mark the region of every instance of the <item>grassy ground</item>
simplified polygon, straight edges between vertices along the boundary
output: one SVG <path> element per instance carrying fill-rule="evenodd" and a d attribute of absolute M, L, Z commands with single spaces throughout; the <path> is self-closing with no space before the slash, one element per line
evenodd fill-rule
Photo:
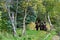
<path fill-rule="evenodd" d="M 39 31 L 36 31 L 36 30 L 28 30 L 26 31 L 26 36 L 23 37 L 13 37 L 12 34 L 9 34 L 10 33 L 4 32 L 2 33 L 0 32 L 0 40 L 51 40 L 53 36 L 57 33 L 55 31 L 52 31 L 48 33 L 46 31 L 40 31 L 40 30 Z M 18 31 L 18 34 L 21 34 L 21 32 L 20 31 Z M 20 33 L 19 32 L 20 32 Z"/>

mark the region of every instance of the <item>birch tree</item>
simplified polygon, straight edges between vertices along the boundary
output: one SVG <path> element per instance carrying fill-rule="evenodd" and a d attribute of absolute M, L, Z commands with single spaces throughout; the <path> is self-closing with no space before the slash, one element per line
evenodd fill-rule
<path fill-rule="evenodd" d="M 16 26 L 17 20 L 16 22 L 17 16 L 17 9 L 19 8 L 17 7 L 16 11 L 16 15 L 15 12 L 11 11 L 10 8 L 12 5 L 13 7 L 14 1 L 12 0 L 7 0 L 6 3 L 6 8 L 10 19 L 12 26 L 13 35 L 16 36 L 17 36 L 16 30 Z M 18 2 L 19 1 L 17 0 L 17 2 Z M 18 7 L 18 5 L 18 3 L 17 4 Z"/>
<path fill-rule="evenodd" d="M 22 36 L 25 35 L 26 35 L 26 26 L 25 22 L 26 24 L 27 12 L 27 8 L 29 5 L 29 0 L 25 0 L 25 1 L 27 4 L 25 5 L 27 5 L 24 10 L 24 14 L 23 23 L 23 27 Z"/>

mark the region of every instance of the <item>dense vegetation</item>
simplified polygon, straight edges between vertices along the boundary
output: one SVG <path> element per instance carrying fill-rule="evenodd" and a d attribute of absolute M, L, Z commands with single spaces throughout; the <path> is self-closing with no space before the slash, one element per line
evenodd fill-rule
<path fill-rule="evenodd" d="M 53 36 L 58 34 L 60 37 L 60 0 L 0 0 L 0 40 L 52 40 L 52 38 Z M 43 31 L 39 30 L 37 32 L 35 26 L 37 25 L 35 23 L 39 18 L 41 21 L 41 22 L 45 21 L 46 23 L 47 31 L 41 30 Z"/>

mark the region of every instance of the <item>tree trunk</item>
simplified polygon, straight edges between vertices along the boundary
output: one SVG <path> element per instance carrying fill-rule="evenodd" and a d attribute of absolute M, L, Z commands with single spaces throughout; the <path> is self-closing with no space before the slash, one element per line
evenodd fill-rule
<path fill-rule="evenodd" d="M 11 18 L 12 20 L 11 21 L 12 23 L 13 35 L 16 36 L 16 26 L 14 17 L 14 13 L 12 11 L 12 17 Z"/>
<path fill-rule="evenodd" d="M 23 27 L 22 36 L 26 35 L 26 23 L 25 25 L 26 21 L 27 11 L 27 7 L 29 6 L 29 1 L 30 1 L 32 0 L 27 0 L 28 4 L 27 3 L 28 6 L 25 8 L 24 13 L 25 11 L 23 21 Z"/>
<path fill-rule="evenodd" d="M 16 21 L 15 16 L 14 12 L 12 12 L 10 11 L 10 7 L 8 7 L 9 4 L 8 3 L 12 4 L 11 3 L 13 4 L 13 0 L 11 0 L 7 2 L 6 0 L 6 7 L 10 20 L 12 24 L 12 31 L 14 36 L 17 36 L 16 30 L 16 26 L 15 21 L 16 23 L 15 19 Z"/>
<path fill-rule="evenodd" d="M 25 8 L 25 13 L 23 21 L 23 27 L 22 36 L 26 35 L 26 23 L 25 25 L 26 20 L 26 16 L 27 16 L 26 12 L 27 10 Z"/>
<path fill-rule="evenodd" d="M 49 12 L 48 15 L 48 21 L 50 25 L 50 30 L 54 29 L 53 28 L 53 26 L 50 19 Z"/>
<path fill-rule="evenodd" d="M 16 28 L 15 23 L 14 21 L 15 21 L 14 17 L 14 13 L 12 11 L 12 17 L 11 15 L 10 8 L 7 8 L 9 17 L 12 24 L 12 30 L 13 28 L 12 32 L 13 30 L 13 35 L 16 36 L 16 29 L 15 26 Z"/>
<path fill-rule="evenodd" d="M 12 17 L 10 11 L 8 8 L 9 19 L 10 18 L 12 25 L 12 30 L 13 28 L 12 32 L 13 30 L 13 35 L 16 36 L 16 28 L 15 24 L 14 13 L 12 11 Z"/>
<path fill-rule="evenodd" d="M 18 0 L 17 1 L 16 7 L 17 5 L 16 9 L 15 20 L 15 25 L 17 28 L 17 18 L 18 6 Z"/>

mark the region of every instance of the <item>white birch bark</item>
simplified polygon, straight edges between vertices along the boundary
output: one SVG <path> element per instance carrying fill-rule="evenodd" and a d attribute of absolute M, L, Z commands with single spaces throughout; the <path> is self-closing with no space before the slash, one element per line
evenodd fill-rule
<path fill-rule="evenodd" d="M 50 19 L 49 12 L 48 15 L 48 19 L 50 26 L 50 30 L 54 29 L 53 28 L 53 26 Z"/>
<path fill-rule="evenodd" d="M 27 34 L 25 33 L 26 31 L 26 23 L 25 25 L 26 20 L 27 12 L 26 14 L 27 10 L 25 8 L 25 14 L 23 20 L 23 27 L 22 36 Z"/>
<path fill-rule="evenodd" d="M 17 5 L 16 9 L 15 20 L 15 25 L 17 28 L 17 18 L 18 6 L 18 0 L 17 1 L 16 7 Z"/>
<path fill-rule="evenodd" d="M 11 0 L 10 1 L 10 2 L 6 2 L 6 8 L 10 19 L 12 26 L 13 31 L 12 29 L 13 33 L 14 34 L 12 35 L 17 36 L 16 31 L 15 19 L 15 17 L 14 12 L 11 12 L 10 10 L 10 6 L 9 8 L 8 3 L 12 3 L 11 2 Z"/>

